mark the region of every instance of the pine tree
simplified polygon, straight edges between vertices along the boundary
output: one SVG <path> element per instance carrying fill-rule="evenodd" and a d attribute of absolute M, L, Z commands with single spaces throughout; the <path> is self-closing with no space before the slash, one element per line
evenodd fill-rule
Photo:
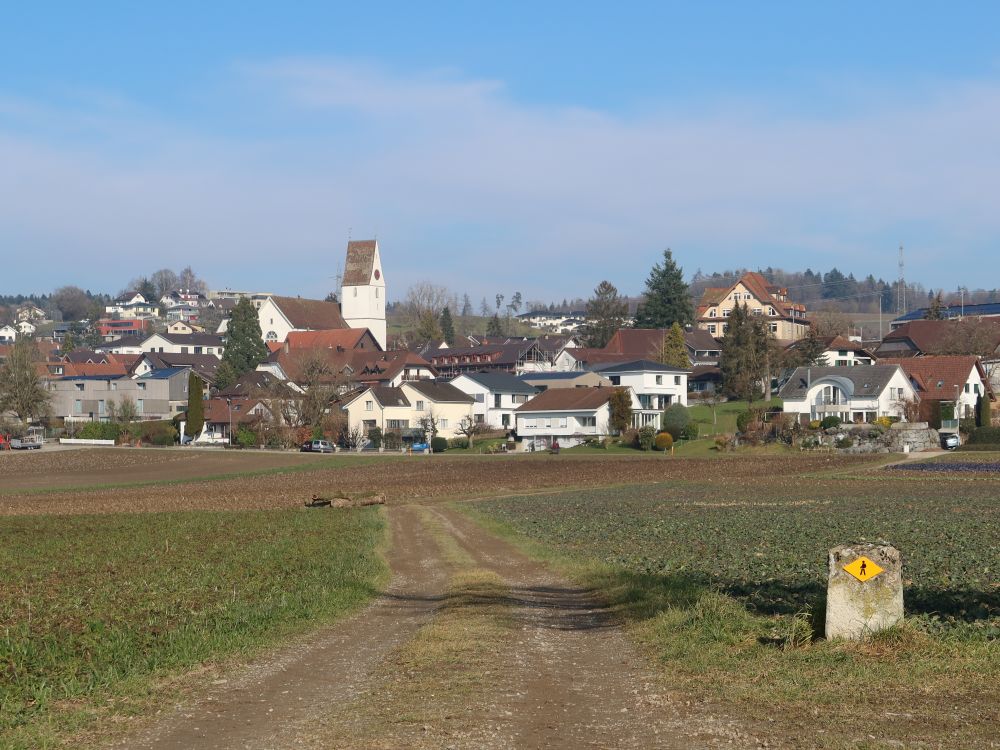
<path fill-rule="evenodd" d="M 941 292 L 939 291 L 937 295 L 931 299 L 929 306 L 926 311 L 924 318 L 928 320 L 941 320 L 945 318 L 945 306 L 943 301 Z"/>
<path fill-rule="evenodd" d="M 234 308 L 226 332 L 226 346 L 221 363 L 230 367 L 233 381 L 256 368 L 267 356 L 267 349 L 263 341 L 257 312 L 248 298 L 242 298 Z"/>
<path fill-rule="evenodd" d="M 192 369 L 189 373 L 188 386 L 188 405 L 185 432 L 194 438 L 200 434 L 204 426 L 203 381 Z"/>
<path fill-rule="evenodd" d="M 439 326 L 442 336 L 449 346 L 453 346 L 455 342 L 455 332 L 453 320 L 450 311 L 449 307 L 446 306 L 442 311 L 439 321 Z"/>
<path fill-rule="evenodd" d="M 498 315 L 494 314 L 489 320 L 487 331 L 487 336 L 502 336 L 503 332 L 502 325 Z"/>
<path fill-rule="evenodd" d="M 461 311 L 461 317 L 465 318 L 473 315 L 473 307 L 469 296 L 467 293 L 463 295 L 463 301 Z"/>
<path fill-rule="evenodd" d="M 675 322 L 663 336 L 662 342 L 658 348 L 655 355 L 656 361 L 662 364 L 681 369 L 688 369 L 691 363 L 683 333 L 679 324 Z"/>
<path fill-rule="evenodd" d="M 762 385 L 769 377 L 768 362 L 770 342 L 763 321 L 751 316 L 746 305 L 737 304 L 728 319 L 728 329 L 722 341 L 722 349 L 719 366 L 722 372 L 722 383 L 727 395 L 738 400 L 743 400 L 749 403 L 762 397 L 764 392 Z"/>
<path fill-rule="evenodd" d="M 33 338 L 25 335 L 19 335 L 4 364 L 0 369 L 0 413 L 7 411 L 13 412 L 26 424 L 33 418 L 38 418 L 45 413 L 49 400 L 49 393 L 42 384 L 36 369 L 36 361 L 41 360 Z"/>
<path fill-rule="evenodd" d="M 627 302 L 619 297 L 617 288 L 607 280 L 600 283 L 594 290 L 594 297 L 588 301 L 586 312 L 587 321 L 585 325 L 583 335 L 586 347 L 603 348 L 619 328 L 623 327 L 628 311 Z"/>
<path fill-rule="evenodd" d="M 677 323 L 685 327 L 693 322 L 694 314 L 688 285 L 684 282 L 682 270 L 673 259 L 671 250 L 664 250 L 663 263 L 654 265 L 646 281 L 645 299 L 638 307 L 634 328 L 667 328 Z"/>

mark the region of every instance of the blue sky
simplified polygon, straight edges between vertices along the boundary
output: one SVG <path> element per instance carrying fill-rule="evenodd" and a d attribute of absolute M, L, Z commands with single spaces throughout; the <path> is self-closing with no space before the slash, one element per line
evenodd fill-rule
<path fill-rule="evenodd" d="M 1000 17 L 996 4 L 851 3 L 830 7 L 801 3 L 384 3 L 369 7 L 303 2 L 278 3 L 6 3 L 0 37 L 0 293 L 46 291 L 66 283 L 113 292 L 142 272 L 191 264 L 212 284 L 321 297 L 333 285 L 347 237 L 379 236 L 391 297 L 402 297 L 410 283 L 430 279 L 478 299 L 499 292 L 549 300 L 586 294 L 605 277 L 626 293 L 640 292 L 647 271 L 667 246 L 688 273 L 740 266 L 853 271 L 894 278 L 898 243 L 906 244 L 909 279 L 946 289 L 1000 285 L 981 269 L 1000 255 L 1000 216 L 996 200 L 1000 164 L 1000 60 L 995 33 Z"/>

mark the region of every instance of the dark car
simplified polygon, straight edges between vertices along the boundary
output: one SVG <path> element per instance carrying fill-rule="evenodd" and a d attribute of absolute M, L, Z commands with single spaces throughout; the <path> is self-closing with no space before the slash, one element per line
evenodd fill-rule
<path fill-rule="evenodd" d="M 942 433 L 940 436 L 941 447 L 948 450 L 954 450 L 960 446 L 960 438 L 958 434 L 954 433 Z"/>
<path fill-rule="evenodd" d="M 309 452 L 332 453 L 334 452 L 333 446 L 329 441 L 323 440 L 314 440 L 304 443 L 301 447 L 300 452 Z"/>

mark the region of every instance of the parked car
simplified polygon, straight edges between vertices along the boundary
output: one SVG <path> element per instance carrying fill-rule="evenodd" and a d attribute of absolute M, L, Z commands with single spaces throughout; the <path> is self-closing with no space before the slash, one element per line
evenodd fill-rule
<path fill-rule="evenodd" d="M 334 452 L 334 448 L 330 442 L 325 440 L 313 440 L 305 443 L 301 446 L 300 452 L 309 452 L 332 453 Z"/>
<path fill-rule="evenodd" d="M 941 447 L 948 450 L 954 450 L 960 446 L 960 438 L 958 434 L 954 433 L 944 433 L 940 435 Z"/>

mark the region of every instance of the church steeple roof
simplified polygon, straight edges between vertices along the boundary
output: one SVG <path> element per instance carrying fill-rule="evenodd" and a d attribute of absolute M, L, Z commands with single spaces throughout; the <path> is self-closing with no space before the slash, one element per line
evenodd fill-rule
<path fill-rule="evenodd" d="M 376 240 L 353 240 L 348 242 L 347 254 L 342 283 L 346 286 L 367 286 L 371 281 L 378 249 Z"/>

